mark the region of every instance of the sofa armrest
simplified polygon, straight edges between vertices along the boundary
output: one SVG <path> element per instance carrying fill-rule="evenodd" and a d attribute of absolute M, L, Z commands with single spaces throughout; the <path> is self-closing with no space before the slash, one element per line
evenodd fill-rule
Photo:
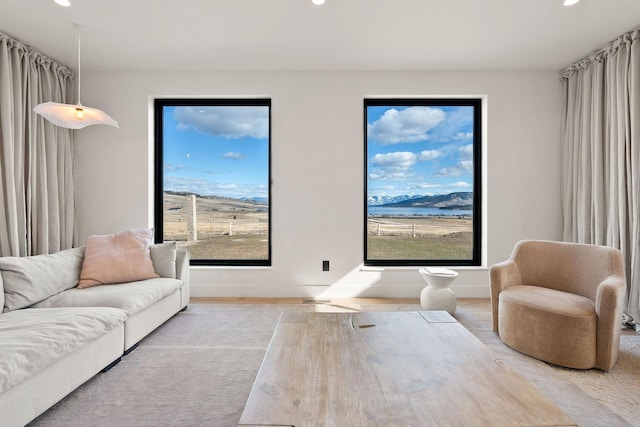
<path fill-rule="evenodd" d="M 182 289 L 182 307 L 184 308 L 189 303 L 190 297 L 190 269 L 189 271 L 190 261 L 189 252 L 184 249 L 178 249 L 176 252 L 176 278 L 184 282 Z"/>
<path fill-rule="evenodd" d="M 618 275 L 612 275 L 599 284 L 597 289 L 595 305 L 595 309 L 597 318 L 597 324 L 596 341 L 597 345 L 596 354 L 596 368 L 608 371 L 613 367 L 617 359 L 619 347 L 620 332 L 623 312 L 625 306 L 626 294 L 626 283 L 625 278 Z"/>
<path fill-rule="evenodd" d="M 522 284 L 521 281 L 521 276 L 517 265 L 514 260 L 511 259 L 491 266 L 490 271 L 491 293 L 491 299 L 493 319 L 493 328 L 494 332 L 498 332 L 498 307 L 499 293 L 508 287 Z"/>

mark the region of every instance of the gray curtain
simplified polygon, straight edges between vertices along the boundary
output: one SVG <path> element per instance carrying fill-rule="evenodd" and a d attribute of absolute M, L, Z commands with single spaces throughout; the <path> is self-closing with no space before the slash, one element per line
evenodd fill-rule
<path fill-rule="evenodd" d="M 72 247 L 74 235 L 74 202 L 73 179 L 72 134 L 70 130 L 54 126 L 32 111 L 38 103 L 50 101 L 66 103 L 71 96 L 71 71 L 7 35 L 0 33 L 0 256 L 21 256 L 54 252 Z"/>
<path fill-rule="evenodd" d="M 562 159 L 562 204 L 564 219 L 564 240 L 569 241 L 612 246 L 621 249 L 625 260 L 628 285 L 628 297 L 627 314 L 631 323 L 640 323 L 640 30 L 636 30 L 619 37 L 604 48 L 564 70 L 562 77 L 564 92 Z"/>

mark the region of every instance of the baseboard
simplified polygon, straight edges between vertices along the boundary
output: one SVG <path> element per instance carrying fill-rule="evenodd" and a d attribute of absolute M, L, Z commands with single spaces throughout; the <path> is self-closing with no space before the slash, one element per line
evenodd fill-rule
<path fill-rule="evenodd" d="M 352 285 L 330 286 L 324 285 L 264 286 L 196 284 L 191 283 L 191 297 L 244 297 L 267 298 L 379 298 L 418 298 L 424 286 L 362 286 Z M 458 298 L 489 298 L 490 290 L 488 286 L 476 285 L 455 284 L 450 287 Z"/>

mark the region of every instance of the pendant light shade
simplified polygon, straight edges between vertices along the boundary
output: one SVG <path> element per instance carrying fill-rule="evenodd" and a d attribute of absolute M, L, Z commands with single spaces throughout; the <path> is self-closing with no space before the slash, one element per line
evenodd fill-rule
<path fill-rule="evenodd" d="M 119 127 L 118 123 L 106 113 L 99 109 L 90 107 L 83 106 L 80 101 L 80 84 L 81 80 L 80 67 L 80 43 L 79 26 L 76 26 L 76 32 L 78 39 L 78 71 L 77 75 L 78 89 L 78 103 L 74 105 L 51 102 L 41 103 L 34 108 L 35 112 L 57 126 L 70 129 L 81 129 L 87 126 L 99 124 L 109 125 Z"/>
<path fill-rule="evenodd" d="M 117 122 L 107 114 L 101 110 L 94 108 L 82 106 L 81 104 L 74 105 L 51 102 L 38 104 L 34 109 L 35 112 L 41 115 L 55 125 L 66 128 L 73 129 L 81 129 L 89 125 L 104 124 L 119 127 Z"/>

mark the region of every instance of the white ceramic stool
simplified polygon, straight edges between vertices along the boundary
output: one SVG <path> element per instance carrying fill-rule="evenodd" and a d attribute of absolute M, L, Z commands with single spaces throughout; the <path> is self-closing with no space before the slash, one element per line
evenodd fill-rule
<path fill-rule="evenodd" d="M 455 271 L 443 268 L 420 268 L 418 271 L 428 285 L 422 291 L 420 297 L 421 306 L 426 310 L 444 310 L 453 315 L 457 306 L 457 302 L 455 294 L 449 287 L 452 282 L 459 275 Z"/>

